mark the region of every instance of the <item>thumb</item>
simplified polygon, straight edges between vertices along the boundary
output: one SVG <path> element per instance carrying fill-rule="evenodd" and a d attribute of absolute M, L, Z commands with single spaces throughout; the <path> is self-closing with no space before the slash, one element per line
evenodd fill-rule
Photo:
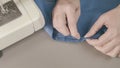
<path fill-rule="evenodd" d="M 86 37 L 90 37 L 94 35 L 95 33 L 96 35 L 96 31 L 97 33 L 100 29 L 100 27 L 101 29 L 104 24 L 104 18 L 101 16 L 95 23 L 89 31 L 85 36 Z"/>

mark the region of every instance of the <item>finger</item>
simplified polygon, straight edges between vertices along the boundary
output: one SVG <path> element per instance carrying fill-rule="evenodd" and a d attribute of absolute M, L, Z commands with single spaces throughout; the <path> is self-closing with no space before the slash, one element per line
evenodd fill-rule
<path fill-rule="evenodd" d="M 94 48 L 104 54 L 107 54 L 103 52 L 103 48 L 101 47 L 95 46 Z"/>
<path fill-rule="evenodd" d="M 94 46 L 94 48 L 101 52 L 102 51 L 102 47 Z"/>
<path fill-rule="evenodd" d="M 116 46 L 117 45 L 119 44 L 115 42 L 117 41 L 115 40 L 113 40 L 111 41 L 102 47 L 103 48 L 102 51 L 104 53 L 108 53 L 113 50 Z"/>
<path fill-rule="evenodd" d="M 111 52 L 107 53 L 107 55 L 113 57 L 117 57 L 118 53 L 119 55 L 120 50 L 120 46 L 116 46 Z"/>
<path fill-rule="evenodd" d="M 67 17 L 68 25 L 70 32 L 72 36 L 78 39 L 80 39 L 80 35 L 77 29 L 77 24 L 80 14 L 81 13 L 77 11 L 76 13 L 72 10 L 70 11 L 65 12 L 67 13 Z"/>
<path fill-rule="evenodd" d="M 101 16 L 95 23 L 89 31 L 85 36 L 86 37 L 90 37 L 94 35 L 101 27 L 102 29 L 102 27 L 104 24 L 104 18 Z"/>
<path fill-rule="evenodd" d="M 114 33 L 110 30 L 107 30 L 100 38 L 96 39 L 89 39 L 85 40 L 91 45 L 96 46 L 102 46 L 106 44 L 114 38 L 114 37 L 112 33 Z"/>
<path fill-rule="evenodd" d="M 117 57 L 118 53 L 119 55 L 120 50 L 120 46 L 118 46 L 114 48 L 114 50 L 109 53 L 107 53 L 107 55 L 113 57 Z"/>
<path fill-rule="evenodd" d="M 56 14 L 54 12 L 53 17 L 53 26 L 57 31 L 61 33 L 65 36 L 68 36 L 70 33 L 67 26 L 66 25 L 66 17 L 64 13 Z"/>

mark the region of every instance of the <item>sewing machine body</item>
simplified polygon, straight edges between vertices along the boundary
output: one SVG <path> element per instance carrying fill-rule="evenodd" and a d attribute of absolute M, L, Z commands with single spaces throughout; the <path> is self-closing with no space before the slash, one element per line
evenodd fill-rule
<path fill-rule="evenodd" d="M 4 21 L 1 25 L 0 23 L 0 50 L 2 50 L 20 40 L 23 39 L 28 36 L 39 30 L 44 26 L 45 22 L 43 16 L 41 12 L 36 5 L 33 0 L 13 0 L 13 1 L 16 5 L 19 11 L 17 12 L 19 12 L 18 17 L 12 18 L 11 17 L 13 16 L 9 17 L 8 17 L 9 19 L 6 18 L 5 20 L 3 19 L 1 19 L 1 21 L 4 20 L 5 22 Z M 7 0 L 8 2 L 12 0 Z M 2 16 L 0 17 L 2 18 Z"/>

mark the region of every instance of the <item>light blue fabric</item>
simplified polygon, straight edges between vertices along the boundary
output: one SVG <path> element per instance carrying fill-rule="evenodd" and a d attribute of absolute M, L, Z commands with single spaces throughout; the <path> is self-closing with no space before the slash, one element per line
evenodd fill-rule
<path fill-rule="evenodd" d="M 56 3 L 56 0 L 35 0 L 36 3 L 41 10 L 44 16 L 46 24 L 44 28 L 53 39 L 62 41 L 71 42 L 82 42 L 86 40 L 86 38 L 84 38 L 84 35 L 89 31 L 92 26 L 96 21 L 99 17 L 100 15 L 116 7 L 120 4 L 120 0 L 80 0 L 81 2 L 81 14 L 77 25 L 79 33 L 81 34 L 81 39 L 78 40 L 71 36 L 64 36 L 53 28 L 52 23 L 52 11 Z M 96 39 L 100 37 L 107 29 L 104 25 L 94 36 L 93 36 L 89 38 L 94 38 Z"/>

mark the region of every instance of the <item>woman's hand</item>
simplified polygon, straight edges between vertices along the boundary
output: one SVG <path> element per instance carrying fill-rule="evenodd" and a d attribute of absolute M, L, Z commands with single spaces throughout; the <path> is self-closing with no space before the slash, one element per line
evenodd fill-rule
<path fill-rule="evenodd" d="M 76 38 L 79 39 L 80 37 L 80 35 L 77 30 L 77 22 L 79 18 L 80 14 L 80 0 L 58 0 L 58 1 L 53 11 L 53 26 L 54 28 L 65 36 L 71 35 Z"/>
<path fill-rule="evenodd" d="M 104 25 L 108 28 L 106 32 L 98 39 L 90 39 L 86 41 L 91 45 L 92 45 L 98 50 L 103 53 L 112 57 L 117 57 L 119 55 L 120 58 L 120 6 L 117 7 L 113 9 L 114 10 L 109 11 L 106 13 L 105 13 L 101 16 L 100 17 L 97 21 L 93 26 L 90 31 L 89 31 L 85 37 L 89 37 L 93 35 Z"/>

